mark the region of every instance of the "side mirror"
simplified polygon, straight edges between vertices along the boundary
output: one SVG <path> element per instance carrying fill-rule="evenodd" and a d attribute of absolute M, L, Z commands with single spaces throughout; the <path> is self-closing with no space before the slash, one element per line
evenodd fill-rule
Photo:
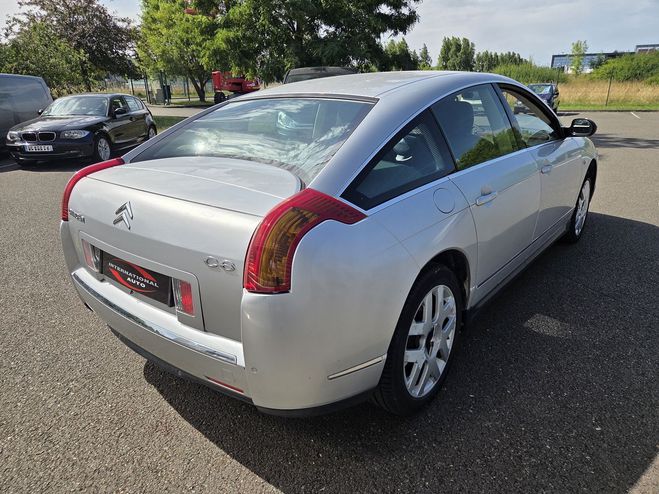
<path fill-rule="evenodd" d="M 125 108 L 120 107 L 120 108 L 115 109 L 113 114 L 116 119 L 118 116 L 126 114 L 127 112 Z"/>
<path fill-rule="evenodd" d="M 567 130 L 569 136 L 578 137 L 587 137 L 591 136 L 596 132 L 597 128 L 596 124 L 592 120 L 583 118 L 577 118 L 572 121 L 571 126 Z"/>
<path fill-rule="evenodd" d="M 560 94 L 558 90 L 557 89 L 554 93 L 554 96 L 559 96 L 559 94 Z"/>
<path fill-rule="evenodd" d="M 43 113 L 44 109 L 38 109 L 37 112 L 38 115 L 41 115 Z"/>

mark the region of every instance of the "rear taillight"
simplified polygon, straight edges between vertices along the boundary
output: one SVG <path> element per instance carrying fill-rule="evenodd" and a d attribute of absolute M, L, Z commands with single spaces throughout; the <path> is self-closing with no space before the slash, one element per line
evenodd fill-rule
<path fill-rule="evenodd" d="M 86 263 L 90 269 L 98 273 L 101 269 L 101 253 L 100 249 L 90 244 L 90 243 L 83 239 L 81 241 L 84 255 Z"/>
<path fill-rule="evenodd" d="M 91 174 L 104 169 L 124 164 L 124 160 L 121 158 L 114 158 L 114 159 L 94 164 L 81 169 L 73 175 L 67 184 L 64 190 L 62 201 L 61 217 L 62 221 L 68 221 L 69 213 L 68 206 L 71 193 L 75 185 L 83 178 Z"/>
<path fill-rule="evenodd" d="M 176 307 L 177 310 L 193 317 L 195 313 L 194 308 L 192 286 L 188 282 L 176 279 L 172 279 L 174 296 Z"/>
<path fill-rule="evenodd" d="M 296 247 L 304 235 L 315 226 L 326 220 L 333 220 L 348 224 L 353 224 L 365 218 L 364 214 L 336 199 L 313 189 L 305 189 L 276 206 L 264 218 L 257 228 L 251 240 L 247 253 L 244 274 L 244 288 L 250 292 L 263 293 L 277 293 L 291 291 L 291 266 Z"/>

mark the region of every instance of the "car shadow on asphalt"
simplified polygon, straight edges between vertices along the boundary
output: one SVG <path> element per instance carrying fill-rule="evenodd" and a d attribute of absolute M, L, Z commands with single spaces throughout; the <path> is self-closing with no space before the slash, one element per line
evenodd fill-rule
<path fill-rule="evenodd" d="M 448 379 L 436 400 L 418 415 L 407 418 L 394 417 L 367 403 L 326 416 L 304 419 L 287 419 L 260 414 L 254 407 L 223 396 L 200 385 L 172 376 L 149 362 L 144 367 L 145 378 L 186 421 L 227 454 L 266 481 L 287 493 L 306 491 L 343 492 L 537 491 L 626 491 L 639 479 L 656 455 L 658 395 L 656 378 L 659 316 L 659 268 L 655 256 L 659 235 L 657 226 L 592 212 L 582 239 L 577 245 L 555 244 L 497 297 L 465 333 Z"/>
<path fill-rule="evenodd" d="M 605 134 L 597 133 L 591 137 L 591 139 L 597 148 L 619 148 L 642 149 L 659 149 L 659 139 L 652 139 L 632 137 L 622 137 L 616 134 Z"/>

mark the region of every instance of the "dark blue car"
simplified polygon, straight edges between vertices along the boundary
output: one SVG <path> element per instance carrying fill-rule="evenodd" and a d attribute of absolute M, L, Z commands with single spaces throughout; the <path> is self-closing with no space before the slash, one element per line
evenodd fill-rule
<path fill-rule="evenodd" d="M 529 84 L 528 87 L 551 108 L 557 113 L 559 105 L 559 93 L 557 85 L 552 83 L 539 83 L 537 84 Z M 526 108 L 522 101 L 517 101 L 514 109 L 514 113 L 526 112 Z"/>
<path fill-rule="evenodd" d="M 157 131 L 153 117 L 141 100 L 133 96 L 120 94 L 82 94 L 59 98 L 47 107 L 38 118 L 26 121 L 11 128 L 6 137 L 6 146 L 17 163 L 27 164 L 39 161 L 67 158 L 92 158 L 96 161 L 103 161 L 108 159 L 115 153 L 135 146 L 155 136 Z"/>

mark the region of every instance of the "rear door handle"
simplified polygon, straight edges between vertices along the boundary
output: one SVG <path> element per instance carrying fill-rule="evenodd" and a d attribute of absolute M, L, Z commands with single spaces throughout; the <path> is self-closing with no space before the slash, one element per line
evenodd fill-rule
<path fill-rule="evenodd" d="M 498 194 L 496 191 L 494 191 L 487 194 L 483 195 L 482 195 L 476 199 L 476 204 L 477 206 L 481 206 L 485 204 L 490 202 L 496 198 Z"/>
<path fill-rule="evenodd" d="M 550 173 L 552 169 L 552 165 L 546 165 L 541 168 L 541 173 L 544 174 L 548 174 Z"/>

